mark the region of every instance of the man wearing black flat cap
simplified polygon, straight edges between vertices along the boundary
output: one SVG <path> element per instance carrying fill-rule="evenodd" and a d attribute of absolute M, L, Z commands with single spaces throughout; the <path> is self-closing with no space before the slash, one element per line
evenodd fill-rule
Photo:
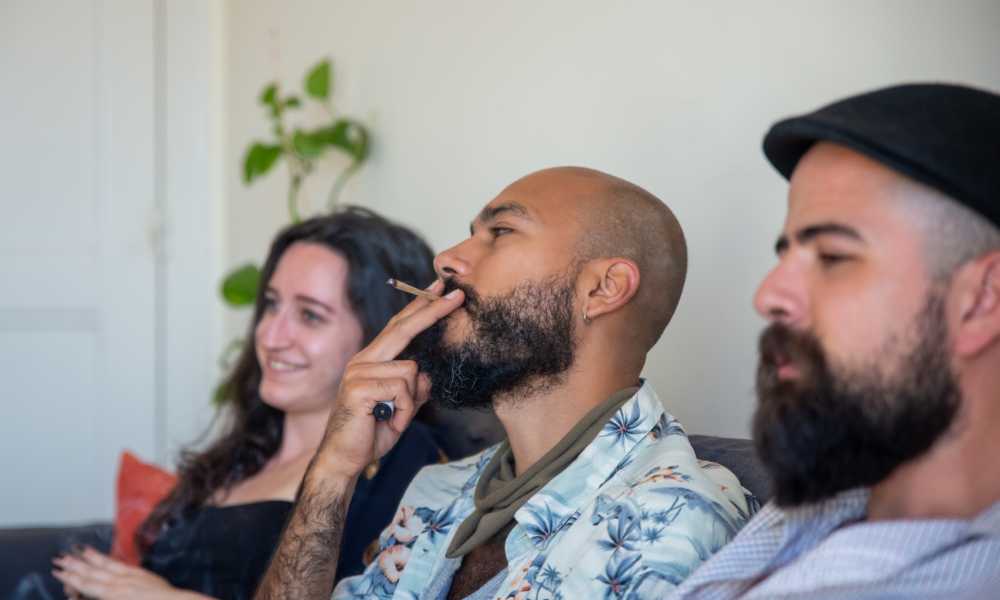
<path fill-rule="evenodd" d="M 1000 109 L 1000 95 L 954 85 L 926 84 L 897 86 L 855 96 L 773 126 L 763 141 L 766 157 L 790 183 L 787 218 L 776 245 L 778 263 L 756 291 L 755 309 L 770 322 L 761 337 L 757 386 L 759 405 L 752 424 L 758 452 L 774 481 L 776 497 L 730 543 L 682 584 L 675 597 L 707 599 L 736 598 L 1000 598 Z"/>

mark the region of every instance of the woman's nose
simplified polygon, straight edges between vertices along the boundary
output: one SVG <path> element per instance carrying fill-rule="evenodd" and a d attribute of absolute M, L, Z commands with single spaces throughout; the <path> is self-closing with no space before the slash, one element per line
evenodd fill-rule
<path fill-rule="evenodd" d="M 277 313 L 265 314 L 257 325 L 257 339 L 260 344 L 268 348 L 281 348 L 288 345 L 290 338 L 290 325 L 288 317 L 284 313 L 278 312 Z"/>

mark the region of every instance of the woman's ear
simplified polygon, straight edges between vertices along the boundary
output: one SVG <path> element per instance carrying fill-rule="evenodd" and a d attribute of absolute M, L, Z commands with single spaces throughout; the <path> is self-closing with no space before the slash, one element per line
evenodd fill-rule
<path fill-rule="evenodd" d="M 637 292 L 640 284 L 640 272 L 634 261 L 624 258 L 609 258 L 592 261 L 585 266 L 582 281 L 585 287 L 586 299 L 584 303 L 582 318 L 586 324 L 601 316 L 615 312 L 630 302 Z"/>
<path fill-rule="evenodd" d="M 989 347 L 1000 338 L 1000 252 L 993 252 L 961 268 L 953 279 L 951 294 L 957 306 L 953 332 L 954 350 L 959 357 L 973 357 Z"/>

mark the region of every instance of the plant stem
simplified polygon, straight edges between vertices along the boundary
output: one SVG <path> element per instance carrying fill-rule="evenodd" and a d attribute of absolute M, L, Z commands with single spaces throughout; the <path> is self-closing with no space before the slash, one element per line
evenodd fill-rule
<path fill-rule="evenodd" d="M 338 202 L 340 194 L 347 180 L 361 167 L 361 161 L 354 161 L 340 173 L 334 182 L 328 195 L 327 206 L 327 211 L 332 212 Z"/>
<path fill-rule="evenodd" d="M 240 350 L 241 350 L 245 342 L 244 338 L 241 337 L 232 339 L 223 351 L 218 360 L 219 367 L 223 370 L 229 370 L 232 366 L 232 357 Z"/>
<path fill-rule="evenodd" d="M 298 210 L 297 201 L 298 192 L 302 182 L 302 175 L 298 173 L 293 173 L 292 175 L 288 193 L 288 210 L 292 223 L 297 223 L 301 221 L 301 217 Z"/>
<path fill-rule="evenodd" d="M 279 138 L 279 142 L 283 148 L 287 157 L 290 176 L 290 181 L 287 199 L 287 206 L 291 223 L 297 223 L 301 221 L 301 217 L 298 208 L 298 194 L 305 175 L 310 171 L 310 166 L 308 162 L 299 155 L 296 151 L 289 135 L 283 135 Z"/>

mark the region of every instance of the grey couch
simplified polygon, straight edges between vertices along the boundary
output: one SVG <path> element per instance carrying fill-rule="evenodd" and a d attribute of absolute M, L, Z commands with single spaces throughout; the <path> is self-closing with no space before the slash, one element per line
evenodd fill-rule
<path fill-rule="evenodd" d="M 0 529 L 0 598 L 44 598 L 45 596 L 18 596 L 16 589 L 28 573 L 35 573 L 38 581 L 33 584 L 51 591 L 53 597 L 61 597 L 61 586 L 49 575 L 52 557 L 71 548 L 75 544 L 87 544 L 106 551 L 111 546 L 112 528 L 110 523 L 103 522 L 70 527 L 52 527 Z M 727 467 L 737 475 L 744 487 L 752 491 L 763 505 L 771 496 L 770 483 L 755 454 L 750 440 L 698 435 L 691 435 L 690 440 L 698 456 L 703 459 L 719 463 Z M 467 455 L 484 446 L 495 442 L 498 434 L 490 430 L 488 424 L 478 424 L 471 429 L 473 438 L 443 445 L 452 456 Z"/>
<path fill-rule="evenodd" d="M 699 458 L 719 463 L 730 469 L 739 479 L 742 485 L 756 496 L 762 506 L 772 497 L 772 491 L 770 479 L 756 455 L 752 441 L 747 439 L 728 438 L 700 435 L 690 435 L 689 439 L 696 454 Z"/>

